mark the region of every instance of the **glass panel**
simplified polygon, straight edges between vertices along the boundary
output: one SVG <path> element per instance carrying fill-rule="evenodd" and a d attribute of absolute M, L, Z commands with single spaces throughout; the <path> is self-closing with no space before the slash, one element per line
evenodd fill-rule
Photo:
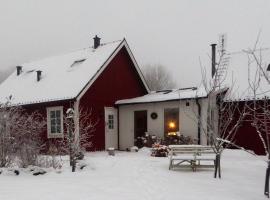
<path fill-rule="evenodd" d="M 57 133 L 61 133 L 61 126 L 57 126 L 57 131 L 56 129 Z"/>
<path fill-rule="evenodd" d="M 51 119 L 51 125 L 54 126 L 56 125 L 56 121 L 53 117 L 53 119 Z"/>
<path fill-rule="evenodd" d="M 58 110 L 56 112 L 56 117 L 59 118 L 60 118 L 61 112 L 62 111 Z"/>
<path fill-rule="evenodd" d="M 164 126 L 165 136 L 170 135 L 175 135 L 178 131 L 179 133 L 179 109 L 177 108 L 168 108 L 164 110 Z"/>
<path fill-rule="evenodd" d="M 50 111 L 50 116 L 51 118 L 55 118 L 56 114 L 55 116 L 55 111 Z"/>
<path fill-rule="evenodd" d="M 51 133 L 56 133 L 56 131 L 55 126 L 51 126 Z"/>
<path fill-rule="evenodd" d="M 108 115 L 108 127 L 109 129 L 113 129 L 114 127 L 114 115 Z"/>
<path fill-rule="evenodd" d="M 61 124 L 61 119 L 59 118 L 56 119 L 56 124 L 59 125 Z"/>

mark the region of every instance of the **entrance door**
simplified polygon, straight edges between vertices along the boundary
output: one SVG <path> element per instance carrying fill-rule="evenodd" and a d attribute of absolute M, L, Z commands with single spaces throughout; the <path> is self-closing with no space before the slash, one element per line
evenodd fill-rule
<path fill-rule="evenodd" d="M 145 136 L 145 132 L 147 132 L 147 111 L 145 110 L 141 111 L 135 111 L 134 114 L 134 134 L 135 140 L 138 136 L 139 137 Z"/>
<path fill-rule="evenodd" d="M 107 149 L 111 147 L 118 148 L 117 142 L 118 144 L 118 137 L 117 133 L 118 129 L 117 114 L 117 109 L 112 107 L 105 107 L 105 148 Z"/>

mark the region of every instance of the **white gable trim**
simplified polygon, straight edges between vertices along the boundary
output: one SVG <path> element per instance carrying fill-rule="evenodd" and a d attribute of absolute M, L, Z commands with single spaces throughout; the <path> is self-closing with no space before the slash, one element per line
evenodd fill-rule
<path fill-rule="evenodd" d="M 122 48 L 124 45 L 135 67 L 138 74 L 139 74 L 140 78 L 144 85 L 148 93 L 150 92 L 148 85 L 147 85 L 143 75 L 132 53 L 125 39 L 123 39 L 123 40 L 120 44 L 115 50 L 112 54 L 101 67 L 91 79 L 88 83 L 78 95 L 76 98 L 76 99 L 78 102 L 87 91 L 95 81 L 102 73 L 107 67 L 112 60 Z"/>

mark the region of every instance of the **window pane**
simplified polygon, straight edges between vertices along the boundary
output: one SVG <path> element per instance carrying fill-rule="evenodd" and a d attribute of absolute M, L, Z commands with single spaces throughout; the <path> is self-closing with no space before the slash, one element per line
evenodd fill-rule
<path fill-rule="evenodd" d="M 55 116 L 55 111 L 50 111 L 50 116 L 51 118 L 55 118 L 56 114 Z"/>
<path fill-rule="evenodd" d="M 57 131 L 56 129 L 57 133 L 61 133 L 61 126 L 57 126 Z"/>
<path fill-rule="evenodd" d="M 56 119 L 56 124 L 60 126 L 61 122 L 61 119 L 59 118 Z"/>
<path fill-rule="evenodd" d="M 167 134 L 170 133 L 174 133 L 179 132 L 179 109 L 177 108 L 169 108 L 164 110 L 164 126 L 165 136 L 169 135 Z"/>
<path fill-rule="evenodd" d="M 56 124 L 56 119 L 52 118 L 54 119 L 51 119 L 51 126 L 55 126 Z"/>
<path fill-rule="evenodd" d="M 59 118 L 60 118 L 60 114 L 61 114 L 60 110 L 57 110 L 56 113 L 56 117 Z"/>
<path fill-rule="evenodd" d="M 56 133 L 56 131 L 55 126 L 51 126 L 51 133 Z"/>

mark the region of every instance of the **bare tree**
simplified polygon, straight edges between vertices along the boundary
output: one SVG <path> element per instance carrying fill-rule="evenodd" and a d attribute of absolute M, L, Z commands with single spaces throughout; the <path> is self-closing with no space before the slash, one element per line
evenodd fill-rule
<path fill-rule="evenodd" d="M 11 106 L 10 103 L 0 105 L 0 162 L 0 167 L 7 167 L 11 165 L 15 158 L 19 158 L 21 167 L 26 167 L 30 165 L 36 165 L 38 160 L 38 156 L 43 147 L 41 138 L 41 134 L 44 130 L 45 125 L 45 121 L 43 117 L 38 112 L 27 113 L 23 108 L 16 106 Z"/>
<path fill-rule="evenodd" d="M 78 159 L 82 156 L 84 151 L 92 146 L 91 138 L 92 134 L 95 130 L 95 126 L 97 125 L 98 121 L 94 121 L 92 118 L 92 111 L 81 108 L 77 114 L 73 108 L 68 108 L 64 117 L 64 127 L 66 128 L 66 132 L 62 138 L 57 140 L 52 140 L 50 144 L 50 149 L 52 149 L 51 154 L 53 156 L 63 154 L 69 155 L 70 159 L 70 163 L 73 173 L 76 169 L 76 163 Z"/>
<path fill-rule="evenodd" d="M 144 76 L 150 89 L 154 91 L 158 90 L 169 89 L 173 89 L 176 85 L 176 84 L 171 75 L 166 69 L 163 65 L 148 65 L 144 67 L 142 71 L 143 71 Z"/>
<path fill-rule="evenodd" d="M 251 101 L 249 104 L 249 109 L 251 112 L 251 121 L 252 125 L 255 129 L 261 141 L 264 150 L 267 157 L 267 166 L 265 180 L 265 184 L 264 193 L 269 199 L 269 187 L 270 165 L 270 81 L 268 71 L 267 72 L 268 67 L 268 63 L 265 63 L 262 53 L 264 50 L 261 48 L 258 49 L 257 47 L 259 39 L 259 34 L 253 48 L 248 49 L 243 51 L 246 53 L 248 61 L 248 70 L 249 74 L 248 78 L 249 88 L 251 92 Z"/>
<path fill-rule="evenodd" d="M 207 103 L 207 118 L 205 119 L 198 116 L 196 118 L 202 122 L 199 124 L 205 124 L 205 126 L 201 126 L 203 134 L 207 137 L 207 143 L 212 146 L 213 150 L 216 154 L 215 170 L 214 175 L 215 179 L 218 175 L 221 179 L 221 156 L 222 152 L 226 147 L 234 142 L 235 136 L 238 130 L 248 113 L 246 105 L 230 100 L 233 96 L 232 89 L 234 86 L 234 80 L 231 81 L 229 86 L 227 82 L 228 68 L 228 54 L 226 54 L 225 50 L 220 51 L 218 60 L 212 59 L 212 69 L 214 73 L 212 73 L 212 78 L 209 80 L 206 75 L 206 71 L 203 67 L 202 74 L 203 86 L 208 94 Z M 215 46 L 211 45 L 215 52 Z M 223 99 L 226 98 L 227 100 Z"/>

